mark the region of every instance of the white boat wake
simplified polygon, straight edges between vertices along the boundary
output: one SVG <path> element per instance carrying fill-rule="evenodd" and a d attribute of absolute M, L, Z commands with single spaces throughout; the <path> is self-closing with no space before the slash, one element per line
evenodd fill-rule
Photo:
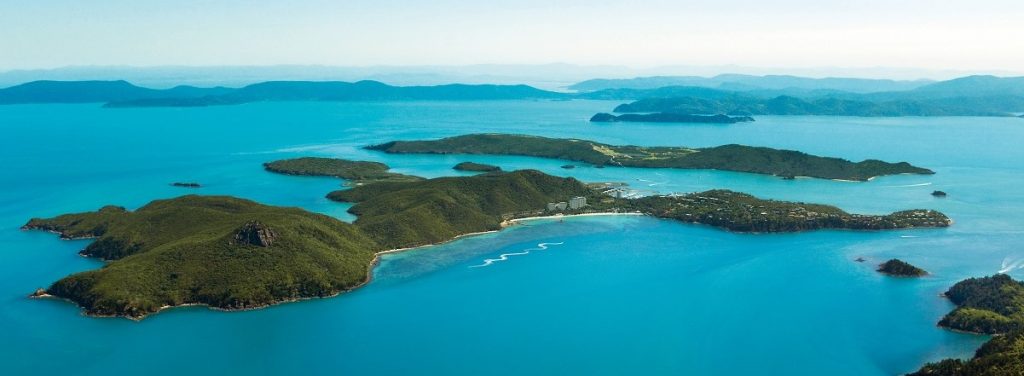
<path fill-rule="evenodd" d="M 929 182 L 925 183 L 920 183 L 916 184 L 902 185 L 889 186 L 887 187 L 894 188 L 902 188 L 913 187 L 928 186 L 933 184 L 932 182 Z"/>
<path fill-rule="evenodd" d="M 1005 274 L 1016 269 L 1024 267 L 1024 259 L 1013 260 L 1008 257 L 1003 260 L 1001 264 L 1001 269 L 996 273 L 1001 274 Z"/>
<path fill-rule="evenodd" d="M 485 267 L 491 265 L 496 262 L 508 260 L 511 256 L 517 256 L 529 254 L 532 251 L 540 251 L 548 249 L 548 246 L 559 245 L 563 245 L 565 242 L 559 242 L 557 243 L 539 243 L 536 248 L 532 248 L 526 249 L 520 252 L 510 253 L 506 253 L 502 254 L 497 258 L 485 259 L 482 264 L 478 265 L 470 266 L 472 268 Z"/>

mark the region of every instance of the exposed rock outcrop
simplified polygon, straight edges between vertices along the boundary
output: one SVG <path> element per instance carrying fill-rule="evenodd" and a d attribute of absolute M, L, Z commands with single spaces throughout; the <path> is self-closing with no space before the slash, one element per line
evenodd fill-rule
<path fill-rule="evenodd" d="M 258 221 L 250 221 L 237 230 L 234 237 L 236 244 L 245 244 L 263 247 L 267 247 L 271 246 L 278 236 L 274 230 Z"/>

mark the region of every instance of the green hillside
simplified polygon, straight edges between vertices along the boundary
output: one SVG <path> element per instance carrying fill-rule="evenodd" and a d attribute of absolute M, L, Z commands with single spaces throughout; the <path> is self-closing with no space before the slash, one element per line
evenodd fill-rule
<path fill-rule="evenodd" d="M 507 173 L 493 173 L 467 177 L 447 177 L 407 183 L 381 183 L 332 192 L 327 197 L 333 200 L 357 203 L 349 211 L 359 217 L 354 223 L 372 238 L 389 248 L 401 248 L 441 242 L 463 234 L 500 229 L 502 220 L 510 217 L 540 214 L 547 203 L 565 201 L 574 196 L 592 196 L 597 194 L 576 179 L 555 177 L 531 170 L 523 170 Z"/>

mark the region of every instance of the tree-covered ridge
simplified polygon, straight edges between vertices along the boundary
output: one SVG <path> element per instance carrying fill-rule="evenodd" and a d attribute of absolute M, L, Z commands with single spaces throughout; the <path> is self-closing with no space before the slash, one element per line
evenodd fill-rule
<path fill-rule="evenodd" d="M 928 210 L 908 210 L 885 215 L 871 215 L 851 214 L 833 206 L 760 199 L 751 195 L 727 190 L 713 190 L 679 196 L 651 196 L 628 201 L 629 207 L 656 217 L 673 219 L 685 222 L 705 224 L 737 232 L 790 232 L 823 229 L 883 230 L 887 229 L 945 227 L 950 226 L 951 220 L 940 212 Z"/>
<path fill-rule="evenodd" d="M 542 214 L 547 203 L 564 201 L 577 196 L 594 196 L 598 194 L 576 179 L 555 177 L 533 170 L 522 170 L 508 173 L 493 173 L 464 177 L 444 177 L 415 182 L 387 182 L 332 192 L 327 197 L 333 200 L 357 203 L 348 210 L 359 218 L 353 223 L 372 238 L 389 248 L 402 248 L 436 243 L 469 233 L 498 230 L 504 220 L 512 217 Z"/>
<path fill-rule="evenodd" d="M 461 171 L 478 172 L 492 172 L 501 171 L 501 168 L 497 166 L 472 162 L 461 162 L 452 167 L 455 170 Z"/>
<path fill-rule="evenodd" d="M 223 309 L 238 309 L 260 307 L 284 301 L 310 297 L 324 297 L 357 287 L 367 279 L 368 268 L 380 246 L 353 226 L 330 217 L 294 208 L 273 207 L 231 197 L 190 195 L 167 200 L 157 200 L 133 212 L 108 207 L 95 212 L 59 216 L 51 219 L 33 219 L 24 227 L 60 232 L 63 237 L 97 237 L 82 253 L 89 256 L 113 260 L 100 269 L 78 273 L 61 279 L 45 290 L 49 294 L 74 301 L 91 315 L 111 315 L 141 318 L 166 306 L 201 304 Z"/>
<path fill-rule="evenodd" d="M 1014 280 L 1005 274 L 998 274 L 990 277 L 972 278 L 959 282 L 951 288 L 945 294 L 957 307 L 954 311 L 946 315 L 939 324 L 946 328 L 995 335 L 992 339 L 981 347 L 970 360 L 948 359 L 926 365 L 912 375 L 958 376 L 993 375 L 1024 375 L 1024 283 Z"/>
<path fill-rule="evenodd" d="M 333 158 L 313 157 L 298 158 L 281 160 L 270 162 L 263 164 L 266 170 L 277 173 L 295 175 L 320 176 L 331 176 L 349 180 L 356 184 L 384 181 L 411 181 L 420 180 L 420 177 L 389 172 L 390 167 L 383 163 L 364 161 L 353 161 Z"/>
<path fill-rule="evenodd" d="M 876 160 L 867 160 L 855 163 L 844 159 L 815 156 L 796 151 L 738 145 L 729 145 L 707 148 L 619 146 L 578 139 L 560 139 L 522 135 L 494 134 L 473 134 L 433 140 L 409 141 L 394 141 L 378 145 L 367 146 L 367 149 L 395 153 L 516 155 L 561 159 L 588 163 L 600 166 L 695 169 L 710 169 L 756 173 L 787 177 L 804 176 L 831 179 L 863 181 L 878 176 L 909 173 L 920 174 L 933 174 L 931 170 L 913 166 L 906 162 L 892 163 Z"/>
<path fill-rule="evenodd" d="M 752 122 L 755 120 L 748 116 L 744 116 L 732 117 L 724 114 L 708 115 L 698 115 L 658 112 L 660 113 L 640 114 L 624 114 L 618 116 L 606 113 L 599 113 L 590 118 L 590 122 L 646 122 L 669 123 L 698 123 L 731 124 L 741 122 Z"/>

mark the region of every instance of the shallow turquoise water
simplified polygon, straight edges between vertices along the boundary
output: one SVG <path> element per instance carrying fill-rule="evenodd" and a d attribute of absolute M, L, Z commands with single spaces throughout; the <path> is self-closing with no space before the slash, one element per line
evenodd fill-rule
<path fill-rule="evenodd" d="M 589 124 L 589 115 L 615 106 L 615 102 L 512 101 L 453 103 L 267 103 L 196 109 L 103 109 L 93 105 L 0 106 L 0 159 L 6 162 L 0 190 L 0 365 L 6 374 L 99 374 L 119 370 L 145 370 L 151 373 L 234 373 L 511 374 L 740 374 L 744 373 L 886 375 L 914 370 L 924 361 L 970 354 L 985 338 L 943 331 L 933 325 L 952 306 L 937 295 L 961 278 L 991 274 L 1023 259 L 1024 186 L 1024 120 L 982 118 L 892 118 L 763 117 L 754 123 L 731 125 Z M 351 220 L 345 206 L 322 198 L 341 183 L 336 179 L 280 176 L 263 172 L 261 162 L 298 155 L 319 155 L 383 161 L 401 172 L 428 176 L 455 175 L 450 166 L 465 160 L 496 164 L 506 169 L 532 168 L 589 181 L 624 181 L 639 189 L 671 193 L 726 187 L 772 198 L 830 203 L 851 211 L 878 213 L 917 207 L 943 210 L 957 221 L 950 229 L 886 232 L 829 231 L 778 235 L 738 235 L 704 227 L 640 217 L 600 217 L 534 221 L 504 231 L 386 257 L 375 271 L 375 282 L 351 294 L 246 312 L 223 313 L 195 307 L 171 310 L 140 322 L 82 317 L 68 302 L 28 300 L 24 295 L 70 273 L 102 266 L 75 254 L 86 242 L 59 240 L 51 234 L 17 230 L 28 218 L 95 209 L 107 203 L 136 207 L 151 200 L 191 193 L 236 195 L 272 204 L 297 206 Z M 801 179 L 793 181 L 741 173 L 584 167 L 562 170 L 563 161 L 516 157 L 396 156 L 361 150 L 359 146 L 396 139 L 431 138 L 475 132 L 503 132 L 583 138 L 618 144 L 709 146 L 732 143 L 779 147 L 853 159 L 904 160 L 936 170 L 938 175 L 884 177 L 863 184 Z M 931 277 L 914 280 L 885 278 L 872 271 L 874 264 L 896 256 L 933 272 Z M 483 260 L 536 247 L 540 243 L 563 243 L 479 268 Z M 168 186 L 173 181 L 198 181 L 206 187 L 194 191 Z M 930 197 L 934 189 L 950 192 L 945 200 Z"/>

